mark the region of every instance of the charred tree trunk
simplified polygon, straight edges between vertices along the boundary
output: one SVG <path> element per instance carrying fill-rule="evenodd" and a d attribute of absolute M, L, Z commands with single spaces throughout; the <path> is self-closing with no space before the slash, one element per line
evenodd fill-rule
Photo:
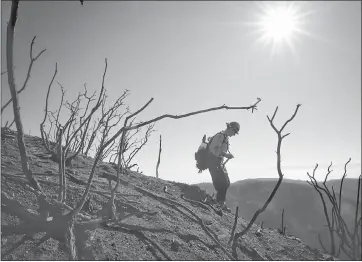
<path fill-rule="evenodd" d="M 7 30 L 6 55 L 7 60 L 8 78 L 8 82 L 10 90 L 13 103 L 14 118 L 17 130 L 17 137 L 20 154 L 21 158 L 22 168 L 31 186 L 36 190 L 42 192 L 41 188 L 37 181 L 35 180 L 29 167 L 27 154 L 24 139 L 24 134 L 23 129 L 20 112 L 20 108 L 18 98 L 13 68 L 13 50 L 14 34 L 15 26 L 17 19 L 18 12 L 19 0 L 12 0 L 10 19 L 8 23 Z"/>
<path fill-rule="evenodd" d="M 161 155 L 162 149 L 162 138 L 160 134 L 159 150 L 158 159 L 158 161 L 156 167 L 156 178 L 159 178 L 159 174 L 158 170 L 159 168 Z"/>
<path fill-rule="evenodd" d="M 58 201 L 63 202 L 64 200 L 64 186 L 65 188 L 64 179 L 65 175 L 64 174 L 65 170 L 64 169 L 63 160 L 62 139 L 63 133 L 63 129 L 60 127 L 58 131 L 58 154 L 59 158 L 60 158 L 58 162 L 59 170 L 59 188 Z"/>

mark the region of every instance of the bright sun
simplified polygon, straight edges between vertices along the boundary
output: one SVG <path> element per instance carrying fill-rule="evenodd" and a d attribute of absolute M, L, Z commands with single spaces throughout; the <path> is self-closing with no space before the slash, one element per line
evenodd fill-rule
<path fill-rule="evenodd" d="M 294 13 L 292 9 L 288 9 L 284 7 L 278 7 L 274 9 L 266 10 L 268 11 L 266 15 L 262 20 L 262 27 L 266 37 L 271 38 L 275 42 L 286 40 L 287 41 L 296 29 L 296 18 Z"/>
<path fill-rule="evenodd" d="M 289 46 L 293 53 L 295 53 L 293 42 L 299 34 L 309 35 L 302 28 L 304 22 L 303 18 L 309 14 L 307 13 L 302 14 L 300 11 L 300 5 L 295 2 L 259 2 L 258 5 L 262 12 L 258 14 L 259 18 L 257 23 L 252 23 L 257 25 L 257 32 L 260 35 L 256 42 L 262 42 L 266 46 L 272 44 L 272 56 L 282 46 L 286 44 Z"/>

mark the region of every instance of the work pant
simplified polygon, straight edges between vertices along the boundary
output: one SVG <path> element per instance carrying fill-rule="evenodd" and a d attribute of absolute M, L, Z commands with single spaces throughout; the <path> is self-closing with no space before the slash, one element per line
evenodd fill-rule
<path fill-rule="evenodd" d="M 208 157 L 208 168 L 211 175 L 214 187 L 217 193 L 216 196 L 216 201 L 219 203 L 224 203 L 226 199 L 226 194 L 228 189 L 230 185 L 230 183 L 227 171 L 223 165 L 222 164 L 222 158 L 218 157 L 217 157 L 211 153 L 210 153 Z"/>

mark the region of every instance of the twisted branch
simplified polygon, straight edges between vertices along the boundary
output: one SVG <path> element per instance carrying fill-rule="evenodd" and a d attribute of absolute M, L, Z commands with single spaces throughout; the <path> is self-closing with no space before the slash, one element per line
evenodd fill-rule
<path fill-rule="evenodd" d="M 232 245 L 233 255 L 234 258 L 237 259 L 237 251 L 236 253 L 237 242 L 238 238 L 239 238 L 246 234 L 251 227 L 254 223 L 259 215 L 260 214 L 265 211 L 265 210 L 275 195 L 282 181 L 284 175 L 283 174 L 281 170 L 281 143 L 282 141 L 289 133 L 285 135 L 282 135 L 282 131 L 288 123 L 292 121 L 296 115 L 300 106 L 302 105 L 298 104 L 291 118 L 285 122 L 285 123 L 279 131 L 275 126 L 273 122 L 275 116 L 278 109 L 278 107 L 276 107 L 276 108 L 273 115 L 271 119 L 267 116 L 268 119 L 270 124 L 273 129 L 277 134 L 278 139 L 277 150 L 277 169 L 279 177 L 278 181 L 271 194 L 267 200 L 264 204 L 262 208 L 257 210 L 250 221 L 246 228 L 242 230 L 242 231 L 235 234 Z"/>
<path fill-rule="evenodd" d="M 31 43 L 30 48 L 30 63 L 28 69 L 27 75 L 22 87 L 18 92 L 17 90 L 17 94 L 19 94 L 25 89 L 29 79 L 30 79 L 30 76 L 32 68 L 34 63 L 46 50 L 47 49 L 43 49 L 34 59 L 33 54 L 33 47 L 35 40 L 36 36 L 34 36 Z M 5 108 L 13 101 L 13 98 L 11 98 L 11 99 L 1 107 L 1 114 Z M 1 73 L 2 76 L 4 74 L 8 71 L 4 71 L 6 72 Z M 15 27 L 16 20 L 15 19 L 14 26 Z M 10 70 L 13 71 L 13 69 Z"/>

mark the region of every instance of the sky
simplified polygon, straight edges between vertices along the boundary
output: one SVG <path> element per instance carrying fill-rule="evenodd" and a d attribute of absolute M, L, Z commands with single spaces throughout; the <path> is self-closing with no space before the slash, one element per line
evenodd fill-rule
<path fill-rule="evenodd" d="M 204 134 L 211 136 L 226 128 L 226 122 L 237 121 L 242 126 L 239 135 L 230 138 L 230 152 L 235 156 L 226 164 L 231 182 L 249 178 L 278 178 L 276 157 L 277 137 L 266 116 L 272 116 L 276 107 L 280 107 L 274 121 L 278 129 L 294 112 L 297 104 L 302 104 L 294 120 L 287 125 L 284 132 L 291 134 L 283 140 L 281 150 L 282 168 L 285 178 L 307 180 L 307 172 L 312 172 L 315 164 L 320 164 L 315 178 L 324 179 L 328 165 L 334 163 L 330 179 L 341 178 L 345 164 L 351 156 L 347 177 L 358 177 L 361 173 L 361 3 L 357 1 L 310 1 L 294 2 L 300 30 L 293 33 L 290 43 L 280 41 L 275 50 L 271 42 L 262 41 L 259 22 L 263 19 L 263 9 L 260 2 L 214 1 L 144 1 L 85 1 L 83 6 L 77 1 L 20 1 L 18 19 L 15 32 L 14 57 L 16 83 L 19 90 L 24 81 L 29 63 L 29 49 L 32 38 L 36 36 L 34 52 L 46 51 L 35 63 L 27 88 L 19 96 L 23 126 L 27 134 L 40 136 L 39 125 L 42 121 L 47 89 L 57 62 L 58 72 L 56 79 L 67 89 L 66 98 L 72 101 L 86 82 L 90 92 L 100 90 L 106 57 L 108 65 L 105 86 L 112 102 L 128 88 L 131 92 L 126 101 L 134 113 L 150 99 L 155 99 L 138 117 L 142 122 L 164 114 L 181 114 L 223 105 L 234 106 L 249 106 L 255 103 L 258 96 L 262 99 L 256 112 L 241 110 L 221 110 L 175 120 L 167 118 L 156 123 L 155 130 L 148 143 L 135 159 L 145 175 L 155 176 L 160 134 L 162 137 L 162 151 L 159 175 L 162 179 L 192 184 L 212 181 L 208 171 L 198 174 L 194 156 Z M 6 27 L 10 12 L 11 1 L 1 1 L 1 72 L 6 71 Z M 60 87 L 54 83 L 49 98 L 50 109 L 57 110 L 60 100 Z M 10 97 L 6 74 L 1 78 L 1 100 L 3 105 Z M 2 126 L 14 116 L 10 105 L 2 114 Z M 280 3 L 266 2 L 269 8 L 273 8 Z"/>

